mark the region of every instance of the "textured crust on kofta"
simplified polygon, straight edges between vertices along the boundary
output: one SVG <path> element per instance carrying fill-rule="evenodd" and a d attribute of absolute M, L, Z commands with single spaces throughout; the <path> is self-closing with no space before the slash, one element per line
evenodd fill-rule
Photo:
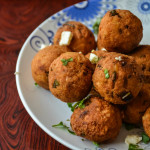
<path fill-rule="evenodd" d="M 144 130 L 146 134 L 150 137 L 150 106 L 146 111 L 143 117 L 142 118 Z"/>
<path fill-rule="evenodd" d="M 70 121 L 72 129 L 76 134 L 77 135 L 96 142 L 110 141 L 117 137 L 118 134 L 120 130 L 122 123 L 121 116 L 120 112 L 118 108 L 105 101 L 104 101 L 97 97 L 93 97 L 88 100 L 87 100 L 85 104 L 85 108 L 79 108 L 75 109 L 71 117 L 71 121 Z"/>
<path fill-rule="evenodd" d="M 111 51 L 123 53 L 128 53 L 132 51 L 133 49 L 137 47 L 143 36 L 143 29 L 142 24 L 139 18 L 134 15 L 129 11 L 128 10 L 124 10 L 116 9 L 117 10 L 112 10 L 108 11 L 102 19 L 100 23 L 98 36 L 98 40 L 97 44 L 99 51 L 102 47 L 103 48 L 107 49 L 107 51 Z"/>
<path fill-rule="evenodd" d="M 92 85 L 92 76 L 93 70 L 90 61 L 82 54 L 80 54 L 76 52 L 69 52 L 61 55 L 61 56 L 54 60 L 49 69 L 49 87 L 52 94 L 61 100 L 65 102 L 72 102 L 81 100 L 88 94 L 91 89 Z M 67 60 L 68 59 L 69 59 L 72 58 L 72 61 L 68 62 L 67 65 L 64 66 L 62 60 L 63 59 Z M 57 84 L 55 87 L 55 83 L 57 80 Z"/>
<path fill-rule="evenodd" d="M 134 57 L 135 57 L 135 58 L 137 62 L 141 67 L 144 74 L 144 83 L 146 83 L 150 84 L 150 45 L 141 45 L 137 47 L 130 55 Z"/>
<path fill-rule="evenodd" d="M 125 106 L 125 108 L 123 112 L 124 116 L 123 121 L 131 124 L 134 124 L 138 125 L 142 123 L 142 117 L 144 114 L 146 110 L 150 105 L 150 99 L 149 95 L 150 89 L 146 89 L 148 88 L 145 86 L 143 86 L 137 97 L 131 102 Z"/>
<path fill-rule="evenodd" d="M 59 44 L 59 42 L 61 38 L 61 33 L 64 31 L 71 31 L 73 35 L 73 37 L 69 46 L 68 46 L 72 51 L 76 52 L 80 52 L 80 51 L 84 54 L 86 54 L 91 51 L 91 50 L 96 48 L 96 44 L 94 35 L 93 34 L 86 26 L 79 22 L 73 21 L 68 21 L 70 22 L 66 22 L 63 26 L 58 29 L 54 37 L 54 44 Z"/>
<path fill-rule="evenodd" d="M 96 66 L 96 68 L 93 75 L 93 84 L 95 88 L 105 100 L 111 102 L 115 104 L 125 104 L 129 102 L 138 95 L 138 94 L 142 87 L 143 82 L 142 77 L 142 73 L 141 69 L 133 57 L 113 52 L 107 54 L 107 56 L 100 59 Z"/>
<path fill-rule="evenodd" d="M 148 107 L 149 107 L 150 103 L 150 46 L 148 45 L 139 45 L 130 55 L 134 57 L 135 57 L 137 63 L 141 66 L 143 73 L 143 77 L 144 81 L 143 86 L 137 97 L 130 103 L 127 105 L 125 110 L 124 111 L 124 121 L 130 123 L 134 124 L 138 124 L 142 122 L 142 117 Z"/>
<path fill-rule="evenodd" d="M 53 61 L 55 59 L 63 53 L 71 51 L 68 47 L 64 46 L 55 45 L 51 45 L 49 46 L 48 46 L 39 51 L 34 57 L 32 61 L 31 66 L 32 74 L 33 78 L 38 85 L 46 89 L 49 89 L 48 81 L 49 67 L 50 65 Z"/>

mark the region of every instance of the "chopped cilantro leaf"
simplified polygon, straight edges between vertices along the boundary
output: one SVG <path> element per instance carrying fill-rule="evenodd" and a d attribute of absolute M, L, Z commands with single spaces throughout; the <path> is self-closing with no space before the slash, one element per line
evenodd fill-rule
<path fill-rule="evenodd" d="M 142 133 L 142 140 L 146 145 L 150 140 L 150 138 L 144 133 Z"/>
<path fill-rule="evenodd" d="M 61 122 L 55 125 L 52 125 L 52 127 L 56 127 L 65 129 L 70 133 L 74 135 L 76 134 L 68 128 L 70 127 L 68 127 L 65 125 L 64 125 L 62 121 Z"/>
<path fill-rule="evenodd" d="M 55 88 L 60 85 L 58 81 L 55 79 L 53 84 L 53 88 Z"/>
<path fill-rule="evenodd" d="M 119 12 L 118 14 L 116 10 L 111 10 L 113 11 L 110 11 L 111 16 L 115 16 L 116 15 L 121 18 L 121 15 L 120 17 Z"/>
<path fill-rule="evenodd" d="M 86 97 L 80 101 L 76 102 L 74 105 L 71 103 L 67 103 L 68 107 L 71 108 L 71 111 L 74 111 L 76 107 L 77 108 L 78 107 L 82 109 L 83 108 L 85 108 L 85 104 L 84 103 L 90 96 L 90 95 Z"/>
<path fill-rule="evenodd" d="M 98 18 L 94 24 L 93 25 L 93 29 L 95 34 L 98 34 L 99 28 L 100 23 L 102 18 Z"/>
<path fill-rule="evenodd" d="M 37 86 L 39 85 L 35 82 L 34 85 Z"/>
<path fill-rule="evenodd" d="M 74 106 L 73 108 L 72 103 L 67 103 L 68 107 L 71 108 L 72 113 L 74 110 Z"/>
<path fill-rule="evenodd" d="M 62 120 L 61 122 L 55 125 L 52 125 L 52 127 L 64 127 Z"/>
<path fill-rule="evenodd" d="M 106 69 L 104 70 L 105 78 L 108 79 L 110 77 L 109 74 L 108 70 Z"/>
<path fill-rule="evenodd" d="M 137 145 L 131 144 L 130 145 L 129 143 L 129 147 L 128 150 L 144 150 L 142 149 Z"/>
<path fill-rule="evenodd" d="M 92 143 L 97 147 L 101 146 L 99 144 L 99 143 L 93 141 Z"/>
<path fill-rule="evenodd" d="M 61 59 L 61 63 L 62 62 L 65 67 L 68 63 L 69 62 L 73 61 L 73 58 L 68 58 L 70 59 Z"/>

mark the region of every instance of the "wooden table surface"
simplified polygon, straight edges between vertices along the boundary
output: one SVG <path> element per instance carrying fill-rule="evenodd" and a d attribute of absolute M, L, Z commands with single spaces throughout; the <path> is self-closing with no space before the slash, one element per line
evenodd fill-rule
<path fill-rule="evenodd" d="M 26 39 L 33 30 L 41 23 L 50 16 L 62 9 L 78 2 L 82 0 L 0 0 L 0 150 L 14 149 L 19 150 L 68 150 L 68 148 L 64 146 L 52 138 L 36 125 L 27 112 L 22 104 L 17 91 L 14 72 L 15 72 L 16 63 L 18 55 L 22 46 Z"/>

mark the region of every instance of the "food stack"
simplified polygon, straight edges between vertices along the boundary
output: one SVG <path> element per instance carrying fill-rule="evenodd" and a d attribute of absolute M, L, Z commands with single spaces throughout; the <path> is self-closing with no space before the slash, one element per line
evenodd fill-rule
<path fill-rule="evenodd" d="M 68 106 L 72 108 L 73 112 L 70 122 L 72 129 L 76 135 L 83 137 L 92 141 L 98 142 L 112 141 L 118 135 L 123 122 L 137 125 L 141 125 L 143 120 L 143 126 L 146 133 L 150 138 L 150 108 L 148 108 L 150 105 L 150 45 L 139 45 L 140 42 L 143 36 L 143 29 L 141 21 L 133 14 L 130 11 L 117 9 L 108 11 L 102 19 L 100 23 L 97 40 L 97 45 L 93 34 L 86 26 L 79 22 L 73 21 L 69 21 L 59 28 L 54 37 L 54 44 L 47 46 L 38 52 L 33 59 L 31 67 L 32 69 L 32 75 L 37 84 L 42 87 L 50 90 L 52 94 L 62 101 L 68 103 Z M 73 102 L 77 102 L 74 105 Z"/>

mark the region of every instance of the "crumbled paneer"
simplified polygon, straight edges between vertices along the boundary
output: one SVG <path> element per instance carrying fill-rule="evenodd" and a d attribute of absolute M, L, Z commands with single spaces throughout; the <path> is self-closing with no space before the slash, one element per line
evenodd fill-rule
<path fill-rule="evenodd" d="M 127 135 L 126 139 L 125 137 L 125 142 L 127 145 L 131 144 L 135 144 L 139 143 L 142 139 L 143 138 L 138 135 Z"/>
<path fill-rule="evenodd" d="M 94 49 L 90 52 L 94 52 L 95 50 Z"/>
<path fill-rule="evenodd" d="M 104 48 L 100 49 L 103 51 L 108 51 Z"/>
<path fill-rule="evenodd" d="M 89 60 L 90 60 L 92 64 L 96 64 L 97 63 L 99 59 L 98 56 L 92 53 L 90 53 L 90 55 Z"/>
<path fill-rule="evenodd" d="M 47 47 L 47 45 L 43 44 L 42 43 L 40 49 L 44 49 L 43 48 Z"/>
<path fill-rule="evenodd" d="M 71 39 L 72 41 L 73 34 L 69 31 L 63 31 L 61 34 L 61 38 L 59 44 L 60 45 L 70 45 Z"/>
<path fill-rule="evenodd" d="M 115 60 L 122 61 L 122 60 L 121 56 L 117 56 L 119 57 L 115 57 Z"/>

